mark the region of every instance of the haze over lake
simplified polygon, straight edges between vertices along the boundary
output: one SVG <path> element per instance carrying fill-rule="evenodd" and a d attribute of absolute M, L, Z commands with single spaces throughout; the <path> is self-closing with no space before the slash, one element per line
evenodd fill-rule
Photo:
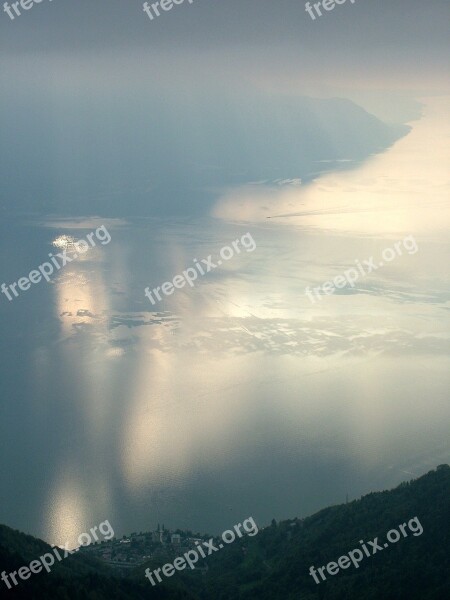
<path fill-rule="evenodd" d="M 60 271 L 51 284 L 40 283 L 10 303 L 1 296 L 2 351 L 0 425 L 0 471 L 5 475 L 0 492 L 0 521 L 60 544 L 108 517 L 118 534 L 154 528 L 156 524 L 217 533 L 251 514 L 260 522 L 306 514 L 376 489 L 384 489 L 450 460 L 448 430 L 449 348 L 449 157 L 445 142 L 449 138 L 448 97 L 423 98 L 423 117 L 410 122 L 411 131 L 383 150 L 355 149 L 355 158 L 333 157 L 333 165 L 316 162 L 318 174 L 273 178 L 244 185 L 227 173 L 227 184 L 220 187 L 215 177 L 208 212 L 149 218 L 131 211 L 132 217 L 103 212 L 103 217 L 31 215 L 9 217 L 2 225 L 2 281 L 14 281 L 42 263 L 61 235 L 78 239 L 104 223 L 112 236 L 110 245 L 96 247 Z M 212 255 L 250 231 L 257 249 L 240 255 L 154 306 L 144 297 L 144 288 L 160 286 L 199 259 Z M 385 248 L 412 234 L 419 251 L 404 254 L 348 287 L 311 305 L 304 288 L 323 284 L 361 260 L 380 257 Z"/>

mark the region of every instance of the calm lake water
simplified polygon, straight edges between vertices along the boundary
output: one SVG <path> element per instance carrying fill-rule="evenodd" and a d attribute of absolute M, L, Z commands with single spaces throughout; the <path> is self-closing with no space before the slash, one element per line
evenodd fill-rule
<path fill-rule="evenodd" d="M 51 283 L 38 283 L 11 303 L 0 296 L 1 342 L 0 451 L 0 522 L 61 544 L 108 518 L 117 534 L 154 528 L 158 524 L 217 533 L 251 515 L 262 525 L 276 519 L 307 515 L 323 507 L 398 484 L 450 460 L 449 425 L 450 412 L 449 157 L 445 147 L 450 131 L 445 99 L 426 99 L 424 116 L 401 141 L 354 170 L 325 174 L 307 187 L 293 181 L 271 187 L 257 184 L 224 192 L 209 215 L 201 219 L 142 219 L 131 221 L 108 219 L 19 219 L 1 224 L 2 281 L 13 282 L 45 261 L 60 236 L 82 237 L 104 223 L 113 238 L 107 246 L 99 245 L 60 271 Z M 154 306 L 144 297 L 144 288 L 159 286 L 199 260 L 213 254 L 248 231 L 256 242 L 256 250 L 241 254 Z M 373 255 L 378 266 L 383 249 L 412 234 L 418 251 L 406 253 L 347 287 L 312 304 L 305 294 L 305 287 L 319 286 Z"/>

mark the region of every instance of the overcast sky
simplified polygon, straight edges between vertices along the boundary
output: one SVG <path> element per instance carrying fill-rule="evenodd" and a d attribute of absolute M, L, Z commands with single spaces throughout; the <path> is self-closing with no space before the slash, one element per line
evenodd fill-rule
<path fill-rule="evenodd" d="M 450 14 L 450 2 L 445 0 L 358 0 L 339 5 L 313 22 L 306 12 L 303 0 L 195 0 L 191 6 L 187 1 L 151 21 L 142 9 L 142 2 L 137 0 L 44 0 L 12 21 L 4 12 L 0 17 L 1 68 L 8 79 L 37 76 L 45 81 L 49 75 L 61 78 L 61 71 L 72 77 L 93 77 L 99 81 L 119 78 L 124 83 L 131 78 L 141 79 L 144 72 L 158 78 L 159 83 L 202 79 L 206 76 L 238 83 L 244 77 L 253 84 L 291 88 L 311 85 L 329 87 L 349 86 L 436 91 L 444 88 L 444 73 L 448 66 L 448 25 Z"/>

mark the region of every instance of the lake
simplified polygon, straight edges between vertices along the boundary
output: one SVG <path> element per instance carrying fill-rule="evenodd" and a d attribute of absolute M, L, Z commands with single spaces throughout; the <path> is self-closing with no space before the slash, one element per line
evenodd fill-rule
<path fill-rule="evenodd" d="M 13 282 L 45 261 L 58 240 L 77 240 L 104 224 L 112 236 L 110 244 L 96 247 L 58 271 L 50 283 L 40 282 L 11 302 L 0 297 L 2 339 L 0 426 L 1 454 L 0 522 L 57 543 L 74 542 L 79 534 L 108 518 L 117 534 L 148 530 L 163 522 L 166 527 L 218 533 L 251 516 L 260 522 L 310 514 L 318 509 L 411 479 L 450 459 L 448 428 L 450 415 L 449 156 L 445 143 L 449 136 L 448 99 L 427 98 L 422 119 L 411 123 L 412 131 L 388 149 L 352 169 L 325 173 L 306 185 L 293 181 L 251 185 L 223 190 L 206 216 L 158 219 L 76 218 L 17 218 L 1 223 L 2 281 Z M 220 266 L 153 305 L 143 294 L 192 267 L 194 258 L 217 257 L 220 249 L 249 232 L 257 245 L 253 252 L 241 251 Z M 304 289 L 321 285 L 373 256 L 379 268 L 312 304 Z M 380 267 L 383 250 L 412 235 L 418 251 L 404 253 Z"/>

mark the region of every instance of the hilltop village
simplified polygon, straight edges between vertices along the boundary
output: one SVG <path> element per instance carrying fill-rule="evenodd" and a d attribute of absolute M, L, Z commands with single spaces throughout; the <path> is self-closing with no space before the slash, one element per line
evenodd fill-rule
<path fill-rule="evenodd" d="M 196 547 L 194 543 L 209 539 L 209 537 L 196 535 L 189 531 L 171 531 L 159 525 L 155 531 L 144 533 L 132 533 L 128 536 L 124 536 L 120 539 L 115 538 L 80 547 L 80 552 L 96 558 L 121 572 L 129 570 L 154 560 L 159 562 L 171 557 L 180 555 Z M 195 570 L 201 572 L 207 570 L 207 565 L 199 563 Z"/>

